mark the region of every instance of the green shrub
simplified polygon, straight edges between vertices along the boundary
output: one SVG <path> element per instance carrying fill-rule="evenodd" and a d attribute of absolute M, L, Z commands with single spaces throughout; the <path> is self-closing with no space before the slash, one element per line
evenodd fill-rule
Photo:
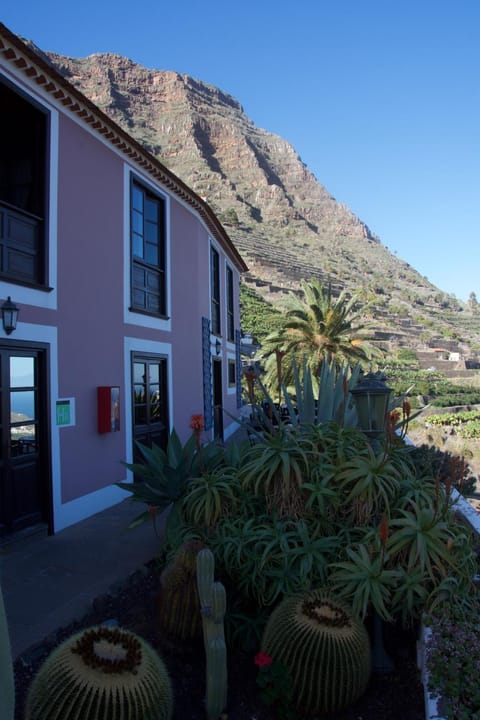
<path fill-rule="evenodd" d="M 464 495 L 470 495 L 475 491 L 476 485 L 476 479 L 472 474 L 470 467 L 464 458 L 459 457 L 441 449 L 424 444 L 414 448 L 411 452 L 419 477 L 428 476 L 437 479 L 445 486 L 450 486 L 455 487 L 458 491 Z"/>
<path fill-rule="evenodd" d="M 480 622 L 480 603 L 475 592 L 475 599 L 470 605 L 466 614 L 465 609 L 454 602 L 446 606 L 432 619 L 430 640 L 427 645 L 427 665 L 429 672 L 429 690 L 442 698 L 442 713 L 447 720 L 473 720 L 480 717 L 480 688 L 478 682 L 478 669 L 480 665 L 480 645 L 478 641 L 478 629 Z"/>
<path fill-rule="evenodd" d="M 364 617 L 374 608 L 383 619 L 398 618 L 407 623 L 416 618 L 437 599 L 436 592 L 446 577 L 455 577 L 458 593 L 467 592 L 476 561 L 464 527 L 458 523 L 451 509 L 451 495 L 437 478 L 425 474 L 426 463 L 420 464 L 417 472 L 411 448 L 400 445 L 374 456 L 366 437 L 358 430 L 327 423 L 323 425 L 299 425 L 289 430 L 287 437 L 278 432 L 278 446 L 258 442 L 248 451 L 238 469 L 237 502 L 231 503 L 207 534 L 204 527 L 193 525 L 184 518 L 184 537 L 196 536 L 208 541 L 229 594 L 236 594 L 235 613 L 237 619 L 257 614 L 262 608 L 272 608 L 286 595 L 329 584 Z M 286 503 L 287 494 L 280 491 L 286 487 L 296 503 Z"/>

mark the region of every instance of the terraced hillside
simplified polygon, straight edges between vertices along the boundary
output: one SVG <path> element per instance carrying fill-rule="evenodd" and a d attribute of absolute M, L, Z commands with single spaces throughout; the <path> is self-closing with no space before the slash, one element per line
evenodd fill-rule
<path fill-rule="evenodd" d="M 77 87 L 188 184 L 211 205 L 222 221 L 250 268 L 243 280 L 269 301 L 277 304 L 288 290 L 297 290 L 302 278 L 318 277 L 337 292 L 345 287 L 349 291 L 360 291 L 366 317 L 374 323 L 376 340 L 392 346 L 403 345 L 419 347 L 453 341 L 466 356 L 480 349 L 480 315 L 433 285 L 412 267 L 389 251 L 377 236 L 346 206 L 338 202 L 309 170 L 286 140 L 256 126 L 245 114 L 239 101 L 220 89 L 176 72 L 147 69 L 122 56 L 111 54 L 96 54 L 78 60 L 49 53 L 45 56 Z"/>

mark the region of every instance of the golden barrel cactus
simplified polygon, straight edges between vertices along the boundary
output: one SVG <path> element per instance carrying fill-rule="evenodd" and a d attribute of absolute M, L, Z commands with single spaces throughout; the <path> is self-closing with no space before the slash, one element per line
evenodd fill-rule
<path fill-rule="evenodd" d="M 27 697 L 26 720 L 171 720 L 173 709 L 173 695 L 170 678 L 163 661 L 150 645 L 133 633 L 124 629 L 100 626 L 85 630 L 70 637 L 51 653 L 39 670 L 33 681 Z"/>
<path fill-rule="evenodd" d="M 269 619 L 263 635 L 261 649 L 275 661 L 285 666 L 289 672 L 293 686 L 293 701 L 298 710 L 308 714 L 317 714 L 337 712 L 354 703 L 365 691 L 370 675 L 371 662 L 369 636 L 362 621 L 354 616 L 348 604 L 334 598 L 325 588 L 287 597 L 276 607 Z"/>

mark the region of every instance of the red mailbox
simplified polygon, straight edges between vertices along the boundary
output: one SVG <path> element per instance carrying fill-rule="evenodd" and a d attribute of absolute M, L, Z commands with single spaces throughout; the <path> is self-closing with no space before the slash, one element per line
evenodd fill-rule
<path fill-rule="evenodd" d="M 117 386 L 100 386 L 97 388 L 98 410 L 98 433 L 105 433 L 120 431 L 120 406 L 119 402 L 120 388 Z"/>

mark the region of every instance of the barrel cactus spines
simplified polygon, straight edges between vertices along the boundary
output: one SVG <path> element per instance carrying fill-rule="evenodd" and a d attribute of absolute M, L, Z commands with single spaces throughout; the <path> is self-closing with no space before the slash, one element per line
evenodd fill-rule
<path fill-rule="evenodd" d="M 184 641 L 194 640 L 201 637 L 202 626 L 196 575 L 196 562 L 197 554 L 205 545 L 199 541 L 192 541 L 183 544 L 177 551 L 171 562 L 167 565 L 160 578 L 160 590 L 158 595 L 159 613 L 159 619 L 162 630 L 176 639 Z"/>
<path fill-rule="evenodd" d="M 5 720 L 13 720 L 14 716 L 15 696 L 14 677 L 9 636 L 7 621 L 2 591 L 0 585 L 0 717 Z"/>
<path fill-rule="evenodd" d="M 204 548 L 197 555 L 197 577 L 203 628 L 206 659 L 206 712 L 208 720 L 217 720 L 225 708 L 227 700 L 227 661 L 224 631 L 224 620 L 226 608 L 226 594 L 224 586 L 219 582 L 214 582 L 214 557 L 210 549 Z"/>
<path fill-rule="evenodd" d="M 40 668 L 33 681 L 27 697 L 26 720 L 170 720 L 173 712 L 173 693 L 169 675 L 163 661 L 150 645 L 133 633 L 124 629 L 100 626 L 85 630 L 72 636 L 55 649 Z"/>
<path fill-rule="evenodd" d="M 352 704 L 364 693 L 370 676 L 371 662 L 369 637 L 364 625 L 347 604 L 335 598 L 326 589 L 320 589 L 286 597 L 274 610 L 267 623 L 260 648 L 274 660 L 287 668 L 293 685 L 293 701 L 298 710 L 308 714 L 326 714 L 340 711 Z"/>

